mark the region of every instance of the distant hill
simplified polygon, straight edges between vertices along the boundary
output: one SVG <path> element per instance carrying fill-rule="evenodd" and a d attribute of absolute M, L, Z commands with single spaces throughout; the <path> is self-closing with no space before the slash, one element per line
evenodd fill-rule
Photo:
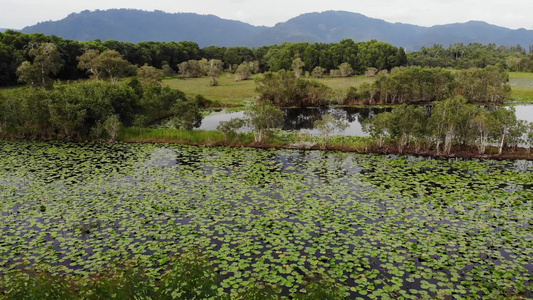
<path fill-rule="evenodd" d="M 136 43 L 143 41 L 195 41 L 202 47 L 212 45 L 224 46 L 245 45 L 248 40 L 265 28 L 250 25 L 239 21 L 225 20 L 213 15 L 202 15 L 190 13 L 176 13 L 172 14 L 159 11 L 149 12 L 140 10 L 124 9 L 113 9 L 109 10 L 85 11 L 79 13 L 74 13 L 61 20 L 43 22 L 24 28 L 22 33 L 43 33 L 49 35 L 53 34 L 68 39 L 83 41 L 98 39 L 103 41 L 111 39 Z"/>
<path fill-rule="evenodd" d="M 285 41 L 292 42 L 337 42 L 343 39 L 348 38 L 358 41 L 364 41 L 372 39 L 383 41 L 412 50 L 418 50 L 422 46 L 430 46 L 436 44 L 448 45 L 458 43 L 478 43 L 487 44 L 492 43 L 509 46 L 520 44 L 526 47 L 533 44 L 533 31 L 524 29 L 514 30 L 478 21 L 473 21 L 462 23 L 425 27 L 400 23 L 391 23 L 378 19 L 370 18 L 360 14 L 341 11 L 326 11 L 328 12 L 303 14 L 286 22 L 277 24 L 273 27 L 266 30 L 253 42 L 258 43 L 260 40 L 268 44 L 281 43 Z"/>
<path fill-rule="evenodd" d="M 127 9 L 114 9 L 102 11 L 84 11 L 80 13 L 74 13 L 59 21 L 48 21 L 24 28 L 21 32 L 28 33 L 40 32 L 46 34 L 54 34 L 65 38 L 84 41 L 98 39 L 103 40 L 112 39 L 137 43 L 141 41 L 195 41 L 202 47 L 211 45 L 224 46 L 243 46 L 254 47 L 291 42 L 319 42 L 330 43 L 349 38 L 357 42 L 375 39 L 411 50 L 417 50 L 422 46 L 430 46 L 434 44 L 441 44 L 445 46 L 456 43 L 478 43 L 487 44 L 492 43 L 509 46 L 520 44 L 525 47 L 533 44 L 533 31 L 522 29 L 514 30 L 478 21 L 427 27 L 398 23 L 390 23 L 383 20 L 371 18 L 355 13 L 340 11 L 332 11 L 304 14 L 272 27 L 253 26 L 239 21 L 227 20 L 211 15 L 202 15 L 190 13 L 165 13 L 161 11 L 151 12 Z"/>

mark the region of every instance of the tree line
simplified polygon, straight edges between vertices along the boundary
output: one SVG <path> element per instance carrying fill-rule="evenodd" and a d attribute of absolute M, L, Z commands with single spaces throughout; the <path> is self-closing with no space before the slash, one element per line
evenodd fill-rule
<path fill-rule="evenodd" d="M 497 66 L 512 71 L 533 72 L 533 45 L 526 49 L 519 45 L 509 47 L 492 44 L 484 45 L 479 43 L 475 43 L 466 45 L 461 43 L 448 46 L 447 48 L 441 45 L 434 45 L 430 47 L 423 47 L 418 51 L 407 54 L 408 61 L 408 65 L 415 66 L 451 68 L 459 69 L 478 68 L 484 68 L 488 66 Z"/>
<path fill-rule="evenodd" d="M 372 41 L 357 43 L 349 39 L 336 43 L 327 44 L 323 43 L 286 43 L 281 45 L 265 46 L 252 49 L 245 47 L 222 47 L 212 46 L 201 49 L 196 43 L 187 41 L 173 42 L 141 42 L 136 44 L 112 40 L 102 41 L 98 40 L 85 42 L 74 41 L 54 36 L 48 36 L 41 34 L 24 34 L 10 30 L 0 33 L 0 84 L 6 86 L 17 84 L 19 77 L 15 71 L 24 63 L 34 63 L 36 50 L 43 44 L 47 43 L 54 44 L 57 49 L 61 66 L 54 73 L 54 79 L 65 80 L 73 80 L 90 77 L 85 70 L 78 68 L 79 58 L 89 51 L 102 53 L 108 50 L 116 51 L 125 60 L 131 64 L 139 66 L 147 65 L 164 70 L 168 74 L 181 72 L 195 77 L 194 71 L 182 69 L 178 66 L 184 62 L 217 60 L 222 62 L 222 68 L 234 73 L 244 62 L 250 67 L 252 72 L 261 72 L 285 70 L 291 69 L 295 59 L 300 59 L 303 64 L 301 68 L 303 72 L 313 72 L 317 67 L 327 72 L 338 69 L 341 64 L 346 63 L 358 74 L 364 73 L 367 68 L 390 69 L 407 64 L 407 56 L 402 48 L 398 48 L 384 42 Z"/>
<path fill-rule="evenodd" d="M 409 105 L 402 105 L 397 107 L 391 112 L 381 113 L 366 121 L 364 125 L 365 130 L 372 136 L 380 149 L 385 147 L 388 142 L 396 146 L 400 154 L 408 147 L 414 148 L 415 152 L 433 150 L 438 154 L 442 153 L 448 155 L 457 149 L 475 149 L 479 155 L 485 154 L 488 146 L 496 146 L 500 156 L 507 147 L 515 148 L 520 145 L 526 145 L 529 154 L 533 145 L 533 123 L 517 120 L 514 109 L 503 107 L 494 107 L 490 109 L 467 104 L 467 100 L 461 96 L 456 96 L 437 103 L 432 107 Z"/>
<path fill-rule="evenodd" d="M 494 66 L 490 66 L 483 69 L 477 68 L 462 70 L 452 70 L 440 68 L 416 67 L 402 67 L 393 69 L 390 73 L 379 76 L 372 84 L 366 83 L 362 84 L 358 90 L 353 90 L 354 97 L 345 99 L 348 103 L 357 99 L 367 104 L 392 104 L 415 103 L 426 103 L 440 101 L 458 95 L 465 97 L 471 103 L 501 103 L 510 96 L 511 89 L 508 83 L 508 75 L 504 70 Z"/>
<path fill-rule="evenodd" d="M 464 70 L 452 70 L 440 68 L 431 68 L 415 66 L 409 67 L 397 67 L 388 72 L 381 72 L 373 83 L 363 83 L 359 88 L 350 87 L 342 94 L 336 94 L 327 86 L 315 80 L 298 77 L 298 70 L 273 72 L 267 72 L 256 78 L 256 89 L 262 100 L 268 101 L 277 106 L 294 106 L 301 107 L 334 104 L 346 105 L 355 104 L 388 104 L 429 103 L 441 101 L 457 95 L 462 96 L 472 103 L 484 103 L 499 104 L 508 99 L 511 90 L 508 84 L 508 74 L 503 70 L 493 66 L 482 69 L 476 68 Z"/>

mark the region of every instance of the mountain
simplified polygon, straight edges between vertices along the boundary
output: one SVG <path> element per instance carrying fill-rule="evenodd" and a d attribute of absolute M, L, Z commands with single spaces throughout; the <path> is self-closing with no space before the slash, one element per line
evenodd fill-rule
<path fill-rule="evenodd" d="M 514 30 L 489 24 L 481 21 L 474 21 L 428 27 L 399 23 L 391 23 L 383 20 L 367 17 L 361 14 L 342 11 L 330 11 L 304 14 L 271 27 L 255 26 L 238 21 L 222 19 L 216 16 L 187 13 L 165 13 L 161 11 L 150 12 L 130 9 L 114 9 L 102 11 L 84 11 L 80 13 L 74 13 L 59 21 L 48 21 L 24 28 L 21 32 L 28 33 L 37 32 L 56 35 L 69 39 L 84 41 L 98 39 L 103 40 L 112 39 L 137 43 L 143 41 L 194 41 L 202 47 L 211 45 L 224 46 L 241 46 L 256 47 L 287 42 L 315 42 L 332 43 L 348 38 L 357 42 L 375 39 L 403 47 L 412 51 L 417 50 L 422 46 L 430 46 L 434 44 L 448 45 L 458 43 L 478 43 L 487 44 L 492 43 L 509 46 L 520 44 L 526 47 L 533 44 L 533 30 L 518 29 Z"/>
<path fill-rule="evenodd" d="M 131 9 L 112 9 L 110 10 L 83 11 L 79 13 L 74 13 L 61 20 L 43 22 L 24 28 L 22 33 L 43 33 L 49 35 L 53 34 L 68 39 L 83 41 L 98 39 L 104 41 L 110 39 L 135 43 L 143 41 L 195 41 L 202 47 L 212 45 L 224 46 L 245 45 L 248 40 L 265 28 L 250 25 L 239 21 L 225 20 L 213 15 L 202 15 L 191 13 L 167 13 L 160 11 L 151 12 Z"/>
<path fill-rule="evenodd" d="M 416 37 L 419 32 L 423 31 L 424 27 L 398 23 L 394 24 L 377 19 L 367 17 L 361 14 L 341 11 L 328 11 L 321 13 L 310 13 L 301 15 L 286 22 L 277 24 L 273 27 L 266 30 L 257 38 L 262 40 L 268 44 L 273 44 L 286 42 L 316 42 L 333 43 L 348 38 L 357 41 L 364 41 L 375 39 L 400 46 L 410 45 L 416 42 Z"/>
<path fill-rule="evenodd" d="M 383 20 L 366 17 L 362 14 L 339 11 L 328 11 L 320 13 L 310 13 L 301 15 L 286 22 L 277 24 L 273 27 L 266 30 L 254 42 L 262 41 L 267 44 L 281 43 L 285 41 L 292 42 L 337 42 L 343 39 L 349 38 L 355 41 L 366 41 L 372 39 L 388 42 L 396 46 L 403 47 L 409 50 L 418 50 L 422 46 L 430 46 L 436 44 L 448 45 L 458 43 L 480 43 L 485 44 L 494 43 L 500 45 L 513 46 L 519 44 L 523 46 L 533 45 L 533 30 L 520 29 L 514 30 L 489 24 L 484 22 L 476 21 L 427 27 L 398 23 L 390 23 Z"/>

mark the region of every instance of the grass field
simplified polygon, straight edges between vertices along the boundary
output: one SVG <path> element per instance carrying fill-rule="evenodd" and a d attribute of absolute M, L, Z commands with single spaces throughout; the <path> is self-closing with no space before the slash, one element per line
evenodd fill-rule
<path fill-rule="evenodd" d="M 183 79 L 176 77 L 163 80 L 164 85 L 181 90 L 186 93 L 186 96 L 193 97 L 199 94 L 212 101 L 218 101 L 223 104 L 238 105 L 244 105 L 246 102 L 255 101 L 258 95 L 255 90 L 255 83 L 253 79 L 244 81 L 236 81 L 234 75 L 228 74 L 224 74 L 219 77 L 219 86 L 211 86 L 209 77 L 196 78 L 192 79 Z"/>
<path fill-rule="evenodd" d="M 533 102 L 533 73 L 516 72 L 509 73 L 510 84 L 512 89 L 511 96 L 511 100 L 515 101 L 524 102 Z"/>
<path fill-rule="evenodd" d="M 228 74 L 223 74 L 219 79 L 219 86 L 210 86 L 210 77 L 190 79 L 183 79 L 176 77 L 165 79 L 163 84 L 170 87 L 182 90 L 187 96 L 192 97 L 198 94 L 202 95 L 206 98 L 213 101 L 218 101 L 223 104 L 238 105 L 243 105 L 247 102 L 257 100 L 258 94 L 255 90 L 255 84 L 254 80 L 240 81 L 235 81 L 234 75 Z M 355 76 L 348 78 L 328 78 L 318 79 L 319 82 L 323 83 L 332 88 L 335 93 L 340 93 L 344 92 L 351 86 L 359 87 L 364 82 L 370 83 L 375 79 L 364 76 Z"/>
<path fill-rule="evenodd" d="M 210 85 L 210 78 L 206 77 L 193 79 L 181 79 L 176 77 L 165 79 L 163 83 L 170 87 L 182 90 L 190 97 L 200 94 L 210 100 L 217 101 L 223 104 L 236 105 L 243 105 L 257 99 L 258 94 L 255 90 L 255 84 L 254 80 L 241 81 L 237 82 L 232 74 L 224 74 L 219 79 L 219 86 L 214 87 Z M 517 102 L 533 102 L 533 73 L 517 72 L 512 72 L 508 74 L 510 79 L 509 83 L 512 89 L 511 100 Z M 363 75 L 347 78 L 328 78 L 318 79 L 318 81 L 327 85 L 337 94 L 345 91 L 351 86 L 359 87 L 363 83 L 372 83 L 374 79 Z"/>

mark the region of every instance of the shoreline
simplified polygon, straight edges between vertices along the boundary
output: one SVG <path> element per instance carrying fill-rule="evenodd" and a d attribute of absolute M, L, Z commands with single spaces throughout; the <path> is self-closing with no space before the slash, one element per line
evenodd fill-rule
<path fill-rule="evenodd" d="M 448 155 L 440 153 L 438 154 L 433 150 L 415 151 L 411 148 L 407 148 L 400 152 L 396 147 L 386 147 L 379 149 L 373 146 L 360 148 L 348 145 L 329 145 L 325 147 L 318 145 L 307 146 L 303 145 L 273 144 L 265 143 L 261 144 L 253 143 L 236 143 L 217 141 L 206 143 L 198 143 L 186 141 L 174 141 L 166 139 L 151 139 L 142 138 L 138 139 L 122 139 L 117 141 L 127 143 L 144 143 L 167 144 L 178 144 L 191 146 L 208 147 L 222 147 L 245 148 L 262 149 L 266 150 L 271 149 L 281 149 L 311 151 L 334 151 L 364 154 L 391 155 L 409 155 L 425 157 L 429 157 L 437 159 L 446 159 L 457 158 L 466 159 L 499 160 L 522 160 L 533 161 L 533 151 L 528 155 L 527 148 L 517 147 L 509 153 L 504 153 L 498 156 L 496 147 L 487 147 L 486 153 L 482 155 L 478 154 L 474 149 L 461 149 Z"/>
<path fill-rule="evenodd" d="M 433 150 L 417 150 L 412 147 L 406 147 L 403 151 L 399 151 L 395 146 L 389 145 L 379 148 L 373 145 L 367 145 L 368 141 L 362 141 L 362 145 L 356 145 L 347 143 L 341 144 L 331 144 L 326 147 L 319 144 L 299 144 L 265 143 L 229 141 L 217 140 L 210 140 L 203 142 L 194 142 L 176 137 L 138 137 L 121 138 L 120 136 L 115 142 L 129 143 L 177 144 L 182 145 L 204 147 L 221 147 L 244 148 L 262 149 L 266 150 L 271 149 L 282 149 L 308 151 L 334 151 L 364 154 L 389 155 L 408 155 L 435 158 L 436 159 L 450 159 L 454 158 L 467 159 L 496 160 L 522 160 L 533 161 L 533 150 L 528 154 L 528 148 L 521 147 L 507 148 L 508 152 L 505 152 L 501 155 L 497 155 L 498 147 L 488 146 L 484 155 L 480 155 L 475 148 L 465 148 L 459 149 L 448 155 L 441 153 L 437 153 Z M 9 140 L 19 140 L 51 142 L 51 141 L 68 142 L 90 142 L 113 143 L 114 142 L 103 140 L 71 140 L 37 139 L 23 138 L 14 136 L 0 135 L 0 139 Z"/>

